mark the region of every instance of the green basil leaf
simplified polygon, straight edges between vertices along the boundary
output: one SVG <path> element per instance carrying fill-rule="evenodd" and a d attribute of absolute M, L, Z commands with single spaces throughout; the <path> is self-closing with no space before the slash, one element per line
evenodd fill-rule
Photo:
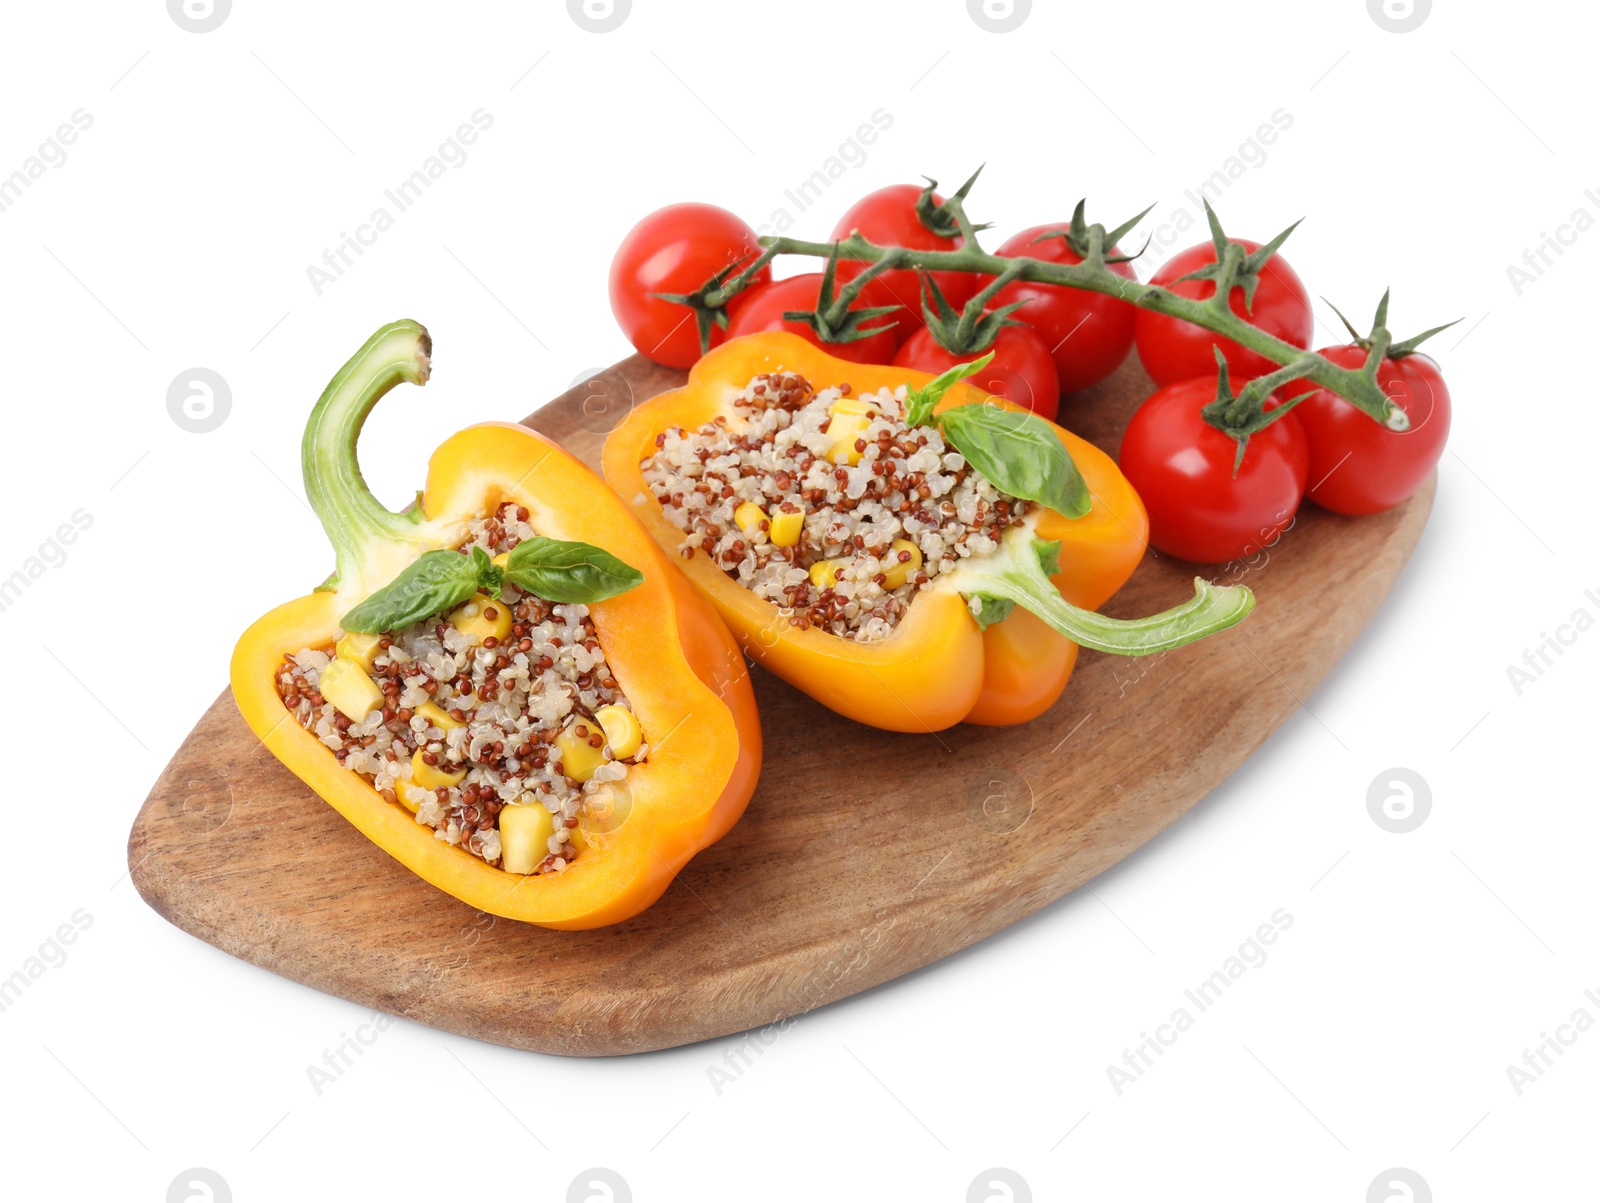
<path fill-rule="evenodd" d="M 493 596 L 497 595 L 504 577 L 504 571 L 494 563 L 487 551 L 480 546 L 474 545 L 471 550 L 471 555 L 477 575 L 478 590 Z"/>
<path fill-rule="evenodd" d="M 974 617 L 981 630 L 1001 621 L 1008 617 L 1015 607 L 1015 603 L 1008 599 L 979 595 L 974 595 L 979 603 L 978 609 L 974 613 Z"/>
<path fill-rule="evenodd" d="M 535 537 L 519 544 L 510 554 L 505 577 L 519 588 L 552 602 L 571 604 L 598 602 L 630 590 L 643 582 L 643 574 L 604 550 L 585 543 Z"/>
<path fill-rule="evenodd" d="M 480 548 L 475 547 L 471 556 L 452 550 L 427 551 L 388 584 L 371 595 L 344 615 L 340 624 L 346 632 L 381 633 L 399 629 L 458 606 L 470 598 L 490 579 L 498 589 L 498 570 Z"/>
<path fill-rule="evenodd" d="M 1052 426 L 1034 414 L 983 404 L 970 404 L 944 411 L 939 417 L 939 426 L 947 442 L 962 454 L 968 463 L 1002 492 L 1047 506 L 1068 518 L 1082 517 L 1092 508 L 1092 499 L 1085 481 Z"/>
<path fill-rule="evenodd" d="M 981 370 L 993 360 L 995 352 L 991 351 L 978 359 L 953 367 L 920 387 L 909 390 L 906 405 L 906 424 L 911 427 L 927 423 L 935 407 L 948 389 L 956 383 L 969 377 Z"/>

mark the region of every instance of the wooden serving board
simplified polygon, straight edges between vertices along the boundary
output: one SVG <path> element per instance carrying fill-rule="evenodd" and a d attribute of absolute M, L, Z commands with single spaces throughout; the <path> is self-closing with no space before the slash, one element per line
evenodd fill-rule
<path fill-rule="evenodd" d="M 146 902 L 177 926 L 239 957 L 321 990 L 450 1031 L 514 1047 L 565 1054 L 604 1055 L 670 1047 L 772 1023 L 874 986 L 968 946 L 1069 892 L 1135 850 L 1202 799 L 1297 708 L 1353 640 L 1389 591 L 1425 526 L 1435 490 L 1432 480 L 1412 501 L 1386 514 L 1351 521 L 1307 505 L 1292 532 L 1253 567 L 1236 564 L 1213 575 L 1247 581 L 1260 605 L 1241 628 L 1141 662 L 1084 652 L 1064 699 L 1035 722 L 1011 729 L 955 728 L 936 735 L 889 734 L 844 720 L 757 667 L 752 670 L 766 744 L 764 775 L 744 818 L 721 842 L 697 856 L 653 908 L 612 928 L 569 934 L 491 918 L 427 885 L 368 841 L 257 744 L 226 691 L 212 704 L 161 776 L 135 820 L 128 845 L 132 878 Z M 630 407 L 684 379 L 634 356 L 558 399 L 525 420 L 596 466 L 604 434 Z M 1062 422 L 1113 453 L 1129 414 L 1153 387 L 1132 358 L 1114 378 L 1064 405 Z M 1160 610 L 1190 596 L 1193 567 L 1151 554 L 1106 611 L 1129 616 Z"/>

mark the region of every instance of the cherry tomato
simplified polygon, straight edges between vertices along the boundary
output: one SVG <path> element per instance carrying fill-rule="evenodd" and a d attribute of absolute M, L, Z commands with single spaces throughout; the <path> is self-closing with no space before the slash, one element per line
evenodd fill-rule
<path fill-rule="evenodd" d="M 928 229 L 916 214 L 915 206 L 922 189 L 915 185 L 893 185 L 874 191 L 855 203 L 838 221 L 831 236 L 831 241 L 843 240 L 854 230 L 875 244 L 927 251 L 953 251 L 965 244 L 960 235 L 945 238 Z M 898 334 L 902 341 L 922 325 L 921 284 L 916 270 L 894 268 L 876 277 L 909 313 Z M 929 273 L 953 308 L 959 309 L 980 289 L 982 281 L 978 273 L 955 271 L 936 271 Z M 840 261 L 836 277 L 841 281 L 852 279 L 868 267 L 864 263 Z M 934 193 L 933 204 L 943 204 L 943 198 Z"/>
<path fill-rule="evenodd" d="M 1023 300 L 1027 303 L 1011 315 L 1033 327 L 1051 349 L 1063 393 L 1090 387 L 1109 376 L 1126 358 L 1133 345 L 1136 310 L 1131 304 L 1108 295 L 1056 285 L 1020 282 L 1007 285 L 989 303 L 994 307 Z M 1034 226 L 1019 232 L 999 247 L 994 254 L 1007 257 L 1025 256 L 1068 265 L 1083 261 L 1064 238 L 1033 239 L 1052 230 L 1065 230 L 1070 223 Z M 1135 273 L 1127 263 L 1109 264 L 1111 270 L 1132 280 Z"/>
<path fill-rule="evenodd" d="M 1135 335 L 1139 356 L 1151 378 L 1159 385 L 1216 373 L 1213 344 L 1223 349 L 1234 387 L 1281 366 L 1193 323 L 1140 309 L 1135 318 Z M 1308 294 L 1298 276 L 1281 255 L 1274 255 L 1262 268 L 1251 306 L 1246 310 L 1243 288 L 1235 286 L 1230 298 L 1231 311 L 1257 327 L 1300 348 L 1308 347 L 1313 331 L 1313 318 Z M 1157 271 L 1150 282 L 1192 299 L 1204 299 L 1215 295 L 1216 285 L 1212 280 L 1179 281 L 1180 277 L 1216 261 L 1214 246 L 1208 242 L 1181 251 Z M 1260 248 L 1258 243 L 1237 239 L 1250 253 Z"/>
<path fill-rule="evenodd" d="M 970 378 L 970 383 L 988 393 L 1008 399 L 1047 419 L 1053 419 L 1057 414 L 1059 391 L 1056 369 L 1047 344 L 1030 326 L 1003 326 L 990 347 L 996 357 L 976 375 Z M 980 354 L 953 355 L 938 343 L 928 329 L 920 328 L 902 345 L 894 359 L 895 364 L 939 375 L 959 363 L 969 362 Z"/>
<path fill-rule="evenodd" d="M 1437 363 L 1414 352 L 1397 360 L 1385 358 L 1378 367 L 1377 384 L 1411 420 L 1408 431 L 1392 431 L 1328 390 L 1318 389 L 1293 412 L 1305 431 L 1310 451 L 1308 498 L 1328 509 L 1344 515 L 1364 515 L 1391 508 L 1414 494 L 1440 460 L 1451 424 L 1451 400 Z M 1319 350 L 1319 354 L 1344 368 L 1359 368 L 1366 360 L 1366 350 L 1354 344 Z M 1297 381 L 1279 390 L 1283 396 L 1294 397 L 1317 387 L 1308 382 Z"/>
<path fill-rule="evenodd" d="M 1200 410 L 1217 396 L 1215 375 L 1184 381 L 1158 389 L 1135 413 L 1124 435 L 1119 455 L 1120 468 L 1143 500 L 1149 514 L 1151 543 L 1165 553 L 1196 563 L 1221 563 L 1270 547 L 1291 524 L 1305 490 L 1309 458 L 1307 438 L 1293 412 L 1251 436 L 1237 475 L 1233 475 L 1237 442 L 1205 422 Z"/>
<path fill-rule="evenodd" d="M 701 203 L 679 203 L 659 209 L 637 223 L 620 244 L 609 269 L 609 295 L 613 312 L 623 333 L 640 353 L 660 364 L 686 369 L 701 357 L 699 329 L 694 313 L 688 307 L 652 295 L 658 293 L 691 294 L 723 268 L 747 263 L 762 253 L 755 232 L 739 217 L 719 207 Z M 724 331 L 712 325 L 711 346 L 724 340 Z M 755 279 L 765 284 L 771 279 L 770 268 L 764 267 Z M 739 305 L 738 298 L 729 307 L 730 317 Z"/>
<path fill-rule="evenodd" d="M 807 273 L 771 283 L 756 289 L 732 316 L 727 332 L 729 338 L 770 330 L 785 330 L 806 339 L 835 357 L 859 363 L 889 364 L 894 355 L 897 341 L 894 323 L 899 315 L 891 314 L 868 320 L 869 335 L 854 341 L 834 343 L 823 341 L 808 324 L 783 319 L 784 312 L 811 310 L 817 306 L 823 273 Z M 895 298 L 875 279 L 867 282 L 851 309 L 869 308 L 895 304 Z"/>

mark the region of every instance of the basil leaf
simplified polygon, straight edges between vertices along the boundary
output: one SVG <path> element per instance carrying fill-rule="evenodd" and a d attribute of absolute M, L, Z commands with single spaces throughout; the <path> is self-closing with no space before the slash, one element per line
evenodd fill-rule
<path fill-rule="evenodd" d="M 1084 516 L 1093 507 L 1087 485 L 1051 425 L 1034 414 L 983 404 L 969 404 L 943 412 L 938 422 L 945 439 L 963 455 L 969 464 L 1001 491 L 1022 499 L 1038 502 L 1070 519 Z"/>
<path fill-rule="evenodd" d="M 504 572 L 481 546 L 474 545 L 471 549 L 471 555 L 477 574 L 478 590 L 493 596 L 497 595 L 504 577 Z"/>
<path fill-rule="evenodd" d="M 510 554 L 505 577 L 519 588 L 552 602 L 572 604 L 598 602 L 630 590 L 643 582 L 643 574 L 604 550 L 585 543 L 535 537 L 519 544 Z"/>
<path fill-rule="evenodd" d="M 375 592 L 344 615 L 340 625 L 348 632 L 379 633 L 400 629 L 462 604 L 481 589 L 498 590 L 501 574 L 481 547 L 474 547 L 471 556 L 444 549 L 426 552 L 404 570 L 388 585 Z"/>
<path fill-rule="evenodd" d="M 972 613 L 981 630 L 1001 621 L 1008 617 L 1015 607 L 1015 603 L 1008 599 L 979 595 L 974 595 L 979 604 L 978 609 Z"/>
<path fill-rule="evenodd" d="M 936 377 L 921 387 L 912 389 L 908 393 L 905 422 L 909 426 L 923 425 L 927 423 L 935 407 L 949 388 L 956 383 L 969 377 L 981 370 L 993 360 L 995 352 L 991 351 L 978 359 L 964 364 L 959 364 Z"/>

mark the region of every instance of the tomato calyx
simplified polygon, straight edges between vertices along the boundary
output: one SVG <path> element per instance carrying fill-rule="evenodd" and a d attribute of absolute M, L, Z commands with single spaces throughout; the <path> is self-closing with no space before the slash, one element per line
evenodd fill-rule
<path fill-rule="evenodd" d="M 726 330 L 730 321 L 729 303 L 762 276 L 763 271 L 777 255 L 777 248 L 765 247 L 760 255 L 748 261 L 731 264 L 714 274 L 698 288 L 688 293 L 652 293 L 659 299 L 688 307 L 695 314 L 702 356 L 710 350 L 712 328 Z"/>
<path fill-rule="evenodd" d="M 854 342 L 881 333 L 896 322 L 867 327 L 865 322 L 893 314 L 901 309 L 900 305 L 872 306 L 855 309 L 850 308 L 868 282 L 893 265 L 894 257 L 890 256 L 878 261 L 847 283 L 835 293 L 835 277 L 838 260 L 838 244 L 835 244 L 824 269 L 816 307 L 812 310 L 784 312 L 783 319 L 803 324 L 811 328 L 822 342 L 838 344 Z"/>
<path fill-rule="evenodd" d="M 922 310 L 925 326 L 939 345 L 953 355 L 977 354 L 990 348 L 1004 326 L 1026 324 L 1009 316 L 1029 303 L 1026 299 L 987 309 L 989 302 L 1008 285 L 1023 278 L 1031 259 L 1016 257 L 957 312 L 944 295 L 927 268 L 917 268 L 922 282 Z M 1057 237 L 1064 239 L 1079 259 L 1093 266 L 1128 262 L 1142 254 L 1144 249 L 1133 255 L 1105 254 L 1107 247 L 1113 247 L 1150 212 L 1151 206 L 1110 232 L 1085 220 L 1086 198 L 1079 200 L 1067 230 L 1046 231 L 1032 241 L 1038 242 Z M 971 184 L 971 180 L 947 202 L 959 220 L 966 223 L 966 215 L 961 207 L 962 195 Z M 964 228 L 972 232 L 986 227 L 968 224 Z"/>
<path fill-rule="evenodd" d="M 1004 327 L 1025 324 L 1008 316 L 1025 305 L 1028 301 L 1017 301 L 988 310 L 984 307 L 991 298 L 1015 277 L 1015 272 L 1003 273 L 973 297 L 958 312 L 949 302 L 927 269 L 918 269 L 922 285 L 922 309 L 925 325 L 937 344 L 953 355 L 977 354 L 988 350 Z"/>
<path fill-rule="evenodd" d="M 924 175 L 927 185 L 919 195 L 914 207 L 915 214 L 924 227 L 939 237 L 952 239 L 965 235 L 969 237 L 971 232 L 989 228 L 989 224 L 972 225 L 966 221 L 962 208 L 966 198 L 985 165 L 980 165 L 952 196 L 937 204 L 934 200 L 937 180 Z"/>
<path fill-rule="evenodd" d="M 750 274 L 739 264 L 733 264 L 716 273 L 701 287 L 690 293 L 651 293 L 654 297 L 688 307 L 695 316 L 702 355 L 710 350 L 712 327 L 725 330 L 729 321 L 727 302 L 738 291 L 723 293 L 724 286 L 735 273 Z"/>
<path fill-rule="evenodd" d="M 1390 293 L 1387 289 L 1380 301 L 1373 320 L 1373 332 L 1369 335 L 1362 335 L 1336 306 L 1324 296 L 1323 301 L 1332 309 L 1351 336 L 1352 344 L 1369 353 L 1377 342 L 1380 328 L 1387 337 L 1387 315 Z M 1463 320 L 1459 318 L 1451 322 L 1434 327 L 1403 341 L 1388 343 L 1382 357 L 1398 360 L 1415 353 L 1420 345 L 1428 339 Z"/>
<path fill-rule="evenodd" d="M 1092 229 L 1085 218 L 1086 198 L 1082 198 L 1077 204 L 1067 230 L 1048 230 L 1033 239 L 1035 243 L 1055 238 L 1062 238 L 1081 260 L 1091 260 L 1095 253 L 1095 244 L 1091 235 Z M 1104 248 L 1116 246 L 1122 237 L 1132 231 L 1154 208 L 1154 203 L 1137 215 L 1101 236 L 1097 262 L 1109 265 L 1130 262 L 1142 256 L 1151 244 L 1148 236 L 1144 246 L 1133 254 L 1104 254 Z"/>
<path fill-rule="evenodd" d="M 1436 334 L 1458 323 L 1460 319 L 1430 329 L 1398 343 L 1394 342 L 1387 325 L 1390 290 L 1386 289 L 1376 308 L 1370 333 L 1364 336 L 1360 334 L 1338 308 L 1324 298 L 1352 336 L 1352 344 L 1365 353 L 1366 359 L 1361 371 L 1376 384 L 1378 368 L 1385 359 L 1400 360 L 1415 353 L 1422 343 Z M 1411 428 L 1411 421 L 1406 411 L 1380 390 L 1387 407 L 1379 411 L 1353 398 L 1345 398 L 1368 416 L 1391 431 L 1404 432 Z"/>
<path fill-rule="evenodd" d="M 1316 394 L 1314 389 L 1283 402 L 1271 410 L 1265 409 L 1265 403 L 1275 388 L 1297 378 L 1299 365 L 1287 365 L 1275 372 L 1249 380 L 1236 396 L 1230 388 L 1228 362 L 1220 348 L 1213 347 L 1219 368 L 1216 399 L 1202 408 L 1201 415 L 1206 423 L 1235 441 L 1236 447 L 1233 476 L 1238 476 L 1250 437 L 1286 416 L 1294 407 Z"/>
<path fill-rule="evenodd" d="M 1227 308 L 1232 290 L 1236 287 L 1242 290 L 1246 312 L 1250 311 L 1260 278 L 1260 272 L 1298 226 L 1303 218 L 1293 223 L 1255 251 L 1250 253 L 1242 244 L 1228 240 L 1214 211 L 1207 200 L 1202 199 L 1215 250 L 1215 261 L 1178 278 L 1182 281 L 1210 280 L 1217 285 L 1212 301 L 1214 307 Z"/>

